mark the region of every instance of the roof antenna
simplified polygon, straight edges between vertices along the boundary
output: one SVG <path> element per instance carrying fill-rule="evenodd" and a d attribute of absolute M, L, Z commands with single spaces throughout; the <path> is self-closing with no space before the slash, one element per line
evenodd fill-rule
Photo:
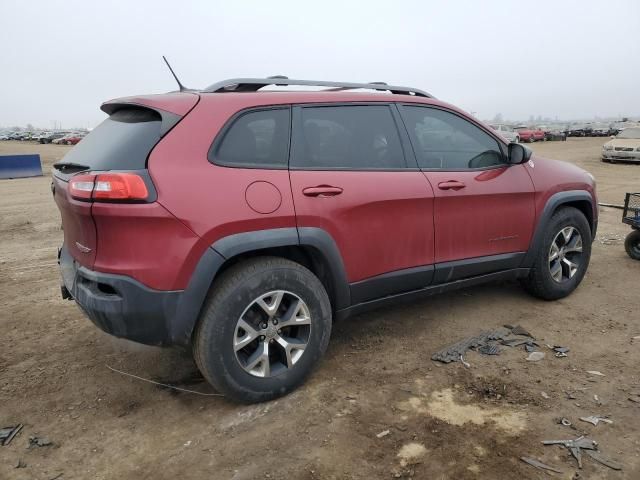
<path fill-rule="evenodd" d="M 180 92 L 189 90 L 181 83 L 169 63 L 165 56 L 163 55 L 162 57 L 172 74 L 176 81 L 179 86 L 179 90 Z"/>

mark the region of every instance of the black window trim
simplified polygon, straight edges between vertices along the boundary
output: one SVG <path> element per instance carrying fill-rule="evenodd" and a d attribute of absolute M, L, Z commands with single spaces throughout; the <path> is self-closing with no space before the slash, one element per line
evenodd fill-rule
<path fill-rule="evenodd" d="M 207 156 L 209 163 L 218 166 L 227 168 L 250 169 L 273 170 L 288 170 L 291 152 L 292 138 L 292 109 L 290 104 L 278 104 L 276 105 L 265 105 L 248 107 L 240 110 L 233 114 L 225 123 L 216 135 L 208 151 Z M 216 157 L 216 152 L 227 133 L 236 122 L 243 116 L 252 113 L 272 110 L 288 110 L 288 128 L 287 135 L 288 139 L 286 159 L 286 164 L 281 165 L 252 163 L 240 164 L 229 162 L 225 162 Z"/>
<path fill-rule="evenodd" d="M 399 110 L 403 125 L 407 132 L 416 160 L 417 161 L 418 156 L 416 152 L 416 146 L 406 123 L 406 116 L 404 113 L 404 107 L 419 107 L 440 110 L 454 115 L 470 123 L 486 133 L 497 142 L 502 156 L 504 160 L 504 164 L 473 168 L 460 168 L 452 169 L 419 167 L 420 171 L 449 172 L 466 172 L 490 170 L 514 166 L 508 163 L 506 151 L 507 146 L 501 138 L 478 122 L 471 118 L 464 116 L 453 110 L 437 105 L 422 103 L 414 103 L 398 102 L 397 107 Z"/>
<path fill-rule="evenodd" d="M 302 103 L 292 104 L 292 122 L 289 162 L 289 169 L 292 171 L 348 171 L 371 172 L 399 172 L 420 171 L 404 124 L 399 124 L 402 120 L 396 106 L 398 102 L 384 101 L 368 101 L 364 102 L 356 101 L 350 102 L 328 102 Z M 293 166 L 292 161 L 293 157 L 302 144 L 301 134 L 302 134 L 302 108 L 333 107 L 340 107 L 342 106 L 384 106 L 388 107 L 397 132 L 404 161 L 406 167 L 394 168 L 363 168 L 341 167 L 326 168 Z"/>

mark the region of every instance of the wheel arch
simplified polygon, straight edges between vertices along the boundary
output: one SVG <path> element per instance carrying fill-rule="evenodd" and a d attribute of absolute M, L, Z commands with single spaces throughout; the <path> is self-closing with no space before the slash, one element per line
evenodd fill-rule
<path fill-rule="evenodd" d="M 593 242 L 597 229 L 597 205 L 595 205 L 595 201 L 589 192 L 585 190 L 573 190 L 567 191 L 557 192 L 548 199 L 539 218 L 538 223 L 536 227 L 526 256 L 523 261 L 522 266 L 528 268 L 532 266 L 543 240 L 545 229 L 553 214 L 559 209 L 565 207 L 574 207 L 584 214 L 590 226 Z"/>
<path fill-rule="evenodd" d="M 260 256 L 275 256 L 289 259 L 306 267 L 319 278 L 327 291 L 334 312 L 346 308 L 350 305 L 350 291 L 342 258 L 333 238 L 325 231 L 319 228 L 299 228 L 291 227 L 239 233 L 224 237 L 215 242 L 205 251 L 197 265 L 190 281 L 179 302 L 173 324 L 169 326 L 173 343 L 185 345 L 189 345 L 207 295 L 218 277 L 230 267 L 242 261 Z"/>

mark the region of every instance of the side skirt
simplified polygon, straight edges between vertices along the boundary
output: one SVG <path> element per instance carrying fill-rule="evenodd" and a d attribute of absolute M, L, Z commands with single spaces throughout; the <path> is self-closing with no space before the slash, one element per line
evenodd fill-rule
<path fill-rule="evenodd" d="M 496 281 L 512 280 L 525 277 L 529 274 L 530 268 L 516 268 L 482 275 L 432 286 L 412 291 L 389 296 L 374 300 L 360 303 L 336 312 L 336 320 L 342 320 L 352 316 L 371 310 L 392 305 L 416 301 L 438 294 L 459 289 Z"/>

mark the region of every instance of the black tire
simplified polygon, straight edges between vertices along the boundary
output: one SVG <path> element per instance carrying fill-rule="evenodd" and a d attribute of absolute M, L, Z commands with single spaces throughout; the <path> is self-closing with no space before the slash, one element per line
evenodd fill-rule
<path fill-rule="evenodd" d="M 529 274 L 521 283 L 525 290 L 534 296 L 546 300 L 554 300 L 566 297 L 574 291 L 583 279 L 589 264 L 591 252 L 592 240 L 590 225 L 582 212 L 574 207 L 562 207 L 553 214 L 546 227 L 540 247 Z M 553 241 L 561 230 L 569 226 L 574 227 L 580 234 L 582 241 L 582 249 L 578 268 L 573 277 L 561 282 L 554 280 L 549 267 L 549 252 Z"/>
<path fill-rule="evenodd" d="M 632 259 L 636 260 L 640 260 L 640 230 L 633 230 L 626 236 L 625 241 L 625 249 L 627 253 Z"/>
<path fill-rule="evenodd" d="M 279 257 L 260 257 L 241 262 L 228 269 L 214 284 L 205 304 L 195 335 L 193 348 L 195 361 L 204 377 L 220 392 L 234 400 L 245 403 L 252 403 L 266 401 L 285 395 L 303 383 L 324 354 L 328 345 L 332 326 L 332 312 L 329 298 L 320 280 L 308 269 L 297 263 Z M 236 332 L 236 324 L 247 308 L 261 295 L 279 289 L 288 291 L 298 296 L 308 307 L 311 319 L 308 342 L 303 354 L 295 364 L 276 375 L 268 377 L 257 377 L 244 370 L 237 357 L 233 345 Z"/>

